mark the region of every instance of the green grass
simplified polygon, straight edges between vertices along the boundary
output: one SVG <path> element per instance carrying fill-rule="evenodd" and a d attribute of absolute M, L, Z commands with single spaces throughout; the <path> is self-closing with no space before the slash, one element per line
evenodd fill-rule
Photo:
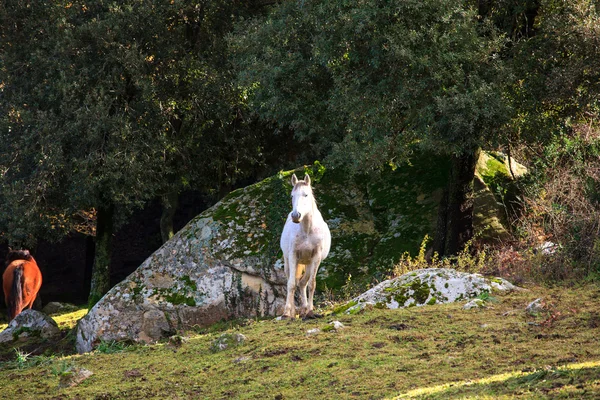
<path fill-rule="evenodd" d="M 108 354 L 97 352 L 89 354 L 50 358 L 45 363 L 17 369 L 14 361 L 0 364 L 1 398 L 70 399 L 219 399 L 223 398 L 258 399 L 352 399 L 413 398 L 434 399 L 469 398 L 598 398 L 600 394 L 600 314 L 598 310 L 600 285 L 589 284 L 582 287 L 531 288 L 527 291 L 495 296 L 498 302 L 488 302 L 485 309 L 462 310 L 462 303 L 417 307 L 402 310 L 370 309 L 355 315 L 339 315 L 309 322 L 268 320 L 222 323 L 211 329 L 187 333 L 185 340 L 172 341 Z M 69 369 L 86 368 L 94 373 L 75 387 L 59 388 L 59 373 L 66 365 Z M 218 352 L 211 351 L 211 345 L 220 335 L 240 332 L 248 339 L 238 345 Z M 526 304 L 538 297 L 544 297 L 551 308 L 535 317 L 525 313 Z M 346 328 L 326 331 L 329 323 L 337 318 Z M 308 335 L 307 330 L 321 328 L 321 334 Z"/>

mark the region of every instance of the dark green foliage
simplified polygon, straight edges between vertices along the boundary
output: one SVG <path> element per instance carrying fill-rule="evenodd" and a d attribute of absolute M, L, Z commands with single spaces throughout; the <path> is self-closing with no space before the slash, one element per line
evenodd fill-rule
<path fill-rule="evenodd" d="M 354 2 L 310 0 L 301 2 L 283 2 L 264 19 L 255 20 L 237 32 L 232 41 L 241 70 L 239 80 L 247 89 L 250 102 L 261 117 L 292 128 L 299 138 L 309 138 L 316 146 L 330 150 L 328 161 L 336 166 L 345 165 L 351 173 L 378 170 L 389 164 L 393 169 L 408 159 L 416 146 L 452 158 L 451 172 L 438 223 L 436 242 L 441 255 L 456 253 L 472 236 L 471 184 L 478 150 L 481 146 L 499 144 L 500 129 L 510 116 L 509 105 L 502 93 L 503 82 L 509 75 L 499 55 L 504 41 L 491 24 L 478 18 L 477 11 L 467 5 L 445 0 L 391 2 L 368 0 Z"/>
<path fill-rule="evenodd" d="M 334 147 L 334 159 L 358 169 L 375 168 L 401 160 L 409 152 L 408 144 L 418 141 L 421 145 L 443 153 L 461 153 L 483 145 L 485 137 L 492 139 L 492 130 L 502 124 L 505 109 L 497 81 L 502 77 L 502 68 L 495 55 L 502 43 L 487 26 L 477 23 L 476 12 L 453 1 L 404 1 L 400 4 L 367 0 L 355 2 L 326 1 L 283 2 L 266 19 L 255 21 L 239 31 L 232 41 L 243 69 L 240 78 L 259 114 L 264 118 L 290 125 L 300 137 L 310 137 L 317 143 Z"/>
<path fill-rule="evenodd" d="M 222 194 L 240 177 L 253 173 L 253 167 L 263 160 L 264 132 L 261 125 L 245 116 L 243 99 L 232 82 L 233 70 L 227 59 L 225 36 L 237 19 L 255 12 L 254 2 L 216 1 L 178 1 L 157 3 L 148 1 L 51 3 L 28 2 L 9 2 L 0 9 L 0 53 L 2 58 L 0 95 L 0 167 L 2 171 L 0 185 L 0 229 L 3 239 L 19 245 L 32 245 L 37 238 L 59 239 L 75 228 L 94 235 L 94 227 L 81 227 L 81 213 L 96 209 L 99 223 L 103 209 L 115 211 L 105 223 L 106 231 L 96 227 L 98 235 L 107 235 L 108 240 L 97 237 L 97 251 L 90 303 L 95 303 L 108 289 L 111 232 L 136 208 L 156 197 L 164 198 L 167 212 L 161 222 L 166 239 L 172 234 L 172 219 L 179 191 L 193 189 Z"/>
<path fill-rule="evenodd" d="M 214 189 L 231 184 L 245 164 L 250 165 L 261 157 L 258 136 L 239 115 L 242 104 L 235 88 L 230 85 L 232 70 L 227 67 L 224 36 L 238 16 L 250 12 L 250 7 L 232 2 L 200 2 L 193 4 L 178 1 L 158 4 L 152 2 L 45 4 L 12 3 L 3 10 L 2 54 L 3 58 L 2 81 L 3 139 L 0 165 L 9 167 L 3 175 L 8 239 L 16 242 L 26 240 L 28 235 L 60 237 L 72 228 L 77 211 L 116 204 L 121 215 L 151 198 L 189 187 Z"/>
<path fill-rule="evenodd" d="M 135 350 L 136 346 L 135 344 L 127 341 L 123 341 L 109 340 L 111 341 L 102 340 L 96 348 L 96 353 L 107 354 L 113 354 L 122 352 L 127 351 L 131 351 Z"/>

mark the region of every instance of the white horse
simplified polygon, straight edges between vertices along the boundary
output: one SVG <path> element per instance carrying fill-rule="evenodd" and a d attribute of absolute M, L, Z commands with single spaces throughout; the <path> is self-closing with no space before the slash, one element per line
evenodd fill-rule
<path fill-rule="evenodd" d="M 292 193 L 292 210 L 289 214 L 282 233 L 280 244 L 284 257 L 285 271 L 287 279 L 287 295 L 283 318 L 295 318 L 295 306 L 294 297 L 296 286 L 299 287 L 301 300 L 300 315 L 304 318 L 312 318 L 316 317 L 313 311 L 313 297 L 316 285 L 316 276 L 321 261 L 326 258 L 329 253 L 331 244 L 331 235 L 328 227 L 317 207 L 310 183 L 311 183 L 309 175 L 305 175 L 304 180 L 299 181 L 294 173 L 291 180 L 293 188 Z"/>

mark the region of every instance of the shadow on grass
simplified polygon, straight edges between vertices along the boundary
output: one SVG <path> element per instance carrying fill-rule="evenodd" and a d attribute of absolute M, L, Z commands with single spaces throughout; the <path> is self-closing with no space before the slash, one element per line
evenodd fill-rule
<path fill-rule="evenodd" d="M 432 387 L 416 389 L 398 396 L 393 399 L 444 399 L 480 397 L 523 396 L 524 398 L 533 397 L 592 399 L 600 398 L 600 361 L 572 364 L 557 368 L 548 368 L 527 372 L 515 372 L 496 375 L 489 377 L 472 381 L 463 381 L 450 383 Z"/>

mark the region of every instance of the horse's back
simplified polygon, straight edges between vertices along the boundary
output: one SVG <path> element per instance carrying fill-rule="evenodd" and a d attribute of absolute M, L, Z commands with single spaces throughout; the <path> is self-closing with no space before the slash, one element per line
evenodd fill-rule
<path fill-rule="evenodd" d="M 24 285 L 29 286 L 29 290 L 35 293 L 40 289 L 42 282 L 42 274 L 35 260 L 32 257 L 28 260 L 18 259 L 11 262 L 7 267 L 3 275 L 3 287 L 6 294 L 11 288 L 16 268 L 22 267 L 23 283 Z"/>
<path fill-rule="evenodd" d="M 330 251 L 332 239 L 331 238 L 331 234 L 329 228 L 327 224 L 321 216 L 322 225 L 321 228 L 323 231 L 322 257 L 322 260 L 326 258 L 328 255 Z"/>
<path fill-rule="evenodd" d="M 27 261 L 23 264 L 24 266 L 26 279 L 30 279 L 34 285 L 35 289 L 35 292 L 37 292 L 41 286 L 42 282 L 42 275 L 39 267 L 36 262 L 32 259 L 33 260 Z"/>

